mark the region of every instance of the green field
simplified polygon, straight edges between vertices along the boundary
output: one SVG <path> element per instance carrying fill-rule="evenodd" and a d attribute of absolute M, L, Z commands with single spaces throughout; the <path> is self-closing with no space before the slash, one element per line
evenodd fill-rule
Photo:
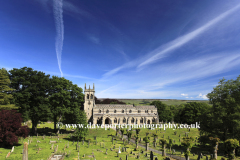
<path fill-rule="evenodd" d="M 166 99 L 162 100 L 164 99 L 118 99 L 118 100 L 126 103 L 127 104 L 133 104 L 137 106 L 139 105 L 143 106 L 144 105 L 151 105 L 149 104 L 153 101 L 159 100 L 165 104 L 170 105 L 175 105 L 186 104 L 188 102 L 199 102 L 210 103 L 206 100 L 178 100 Z"/>

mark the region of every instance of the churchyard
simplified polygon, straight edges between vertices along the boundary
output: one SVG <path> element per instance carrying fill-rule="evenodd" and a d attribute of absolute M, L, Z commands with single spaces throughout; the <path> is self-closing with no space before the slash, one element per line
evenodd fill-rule
<path fill-rule="evenodd" d="M 170 138 L 174 141 L 170 151 L 168 145 L 166 148 L 167 157 L 177 156 L 181 159 L 185 159 L 184 154 L 185 148 L 181 146 L 181 142 L 183 137 L 194 137 L 195 139 L 191 152 L 190 159 L 198 159 L 200 153 L 202 156 L 202 160 L 206 160 L 206 156 L 210 159 L 213 149 L 209 146 L 200 145 L 198 142 L 199 133 L 198 129 L 194 128 L 190 129 L 177 129 L 167 128 L 165 131 L 163 128 L 153 129 L 143 128 L 140 130 L 138 142 L 138 149 L 139 150 L 135 151 L 136 146 L 134 138 L 136 131 L 133 127 L 132 138 L 132 142 L 128 143 L 127 139 L 122 139 L 121 133 L 116 136 L 116 131 L 112 129 L 89 129 L 89 135 L 86 137 L 84 142 L 74 140 L 72 136 L 74 132 L 69 129 L 61 129 L 59 135 L 53 134 L 53 123 L 48 123 L 46 122 L 38 125 L 38 136 L 30 136 L 24 139 L 19 139 L 19 143 L 14 147 L 13 151 L 9 154 L 12 148 L 0 148 L 0 159 L 4 159 L 9 155 L 8 159 L 10 160 L 21 159 L 23 155 L 23 145 L 26 141 L 28 144 L 28 160 L 45 160 L 49 158 L 54 155 L 64 155 L 64 159 L 72 159 L 77 160 L 78 158 L 83 159 L 121 159 L 125 160 L 127 154 L 129 160 L 134 159 L 150 159 L 150 151 L 146 151 L 146 149 L 139 146 L 145 146 L 145 142 L 143 140 L 144 137 L 149 136 L 150 140 L 149 147 L 157 150 L 162 152 L 162 148 L 159 141 L 162 138 L 166 139 L 168 143 Z M 218 153 L 218 159 L 224 158 L 224 147 L 220 142 Z M 152 153 L 160 159 L 165 158 L 159 153 Z M 154 144 L 154 134 L 156 139 L 156 144 Z M 121 153 L 118 154 L 120 148 Z M 123 133 L 126 134 L 126 129 Z M 30 122 L 28 126 L 31 126 Z M 238 157 L 235 159 L 239 159 Z"/>
<path fill-rule="evenodd" d="M 127 154 L 129 160 L 133 159 L 137 159 L 137 155 L 141 159 L 146 159 L 150 157 L 150 151 L 145 151 L 145 149 L 140 147 L 137 151 L 134 151 L 136 145 L 132 144 L 128 144 L 126 140 L 123 142 L 120 135 L 114 138 L 112 143 L 112 135 L 114 136 L 116 135 L 116 131 L 112 129 L 111 130 L 99 129 L 89 129 L 89 135 L 86 137 L 84 142 L 77 141 L 72 138 L 73 133 L 64 134 L 65 129 L 60 131 L 60 133 L 63 132 L 62 134 L 50 136 L 50 134 L 53 128 L 53 123 L 46 123 L 39 126 L 38 127 L 39 132 L 38 136 L 30 136 L 24 139 L 19 139 L 18 145 L 14 146 L 14 150 L 10 154 L 7 159 L 12 160 L 22 159 L 23 153 L 23 145 L 25 142 L 29 143 L 28 148 L 28 160 L 44 160 L 48 159 L 51 155 L 64 155 L 64 159 L 78 159 L 78 153 L 80 159 L 121 159 L 125 160 Z M 8 154 L 11 150 L 11 148 L 0 148 L 0 159 L 5 159 Z M 154 153 L 158 158 L 162 159 L 162 155 Z M 119 148 L 120 148 L 121 153 L 118 154 Z M 67 132 L 70 132 L 70 129 L 67 129 Z M 47 127 L 49 129 L 43 129 Z"/>

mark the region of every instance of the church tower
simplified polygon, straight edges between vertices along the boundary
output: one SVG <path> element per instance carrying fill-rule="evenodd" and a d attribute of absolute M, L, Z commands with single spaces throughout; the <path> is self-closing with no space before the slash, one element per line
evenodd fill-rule
<path fill-rule="evenodd" d="M 93 83 L 93 89 L 90 89 L 90 85 L 89 84 L 89 89 L 86 88 L 86 82 L 85 84 L 85 89 L 84 91 L 85 95 L 84 110 L 85 111 L 87 115 L 88 123 L 91 122 L 92 124 L 93 114 L 93 108 L 95 105 L 95 88 Z"/>

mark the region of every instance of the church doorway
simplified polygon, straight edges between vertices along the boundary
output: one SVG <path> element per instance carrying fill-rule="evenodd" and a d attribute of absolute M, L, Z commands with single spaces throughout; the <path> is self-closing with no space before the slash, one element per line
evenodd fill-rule
<path fill-rule="evenodd" d="M 111 124 L 111 120 L 108 118 L 105 119 L 105 124 Z"/>

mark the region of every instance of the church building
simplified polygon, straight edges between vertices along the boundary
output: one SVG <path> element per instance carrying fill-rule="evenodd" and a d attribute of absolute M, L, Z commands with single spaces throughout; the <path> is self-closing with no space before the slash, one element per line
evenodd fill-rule
<path fill-rule="evenodd" d="M 158 117 L 157 107 L 153 106 L 155 105 L 143 106 L 126 105 L 120 104 L 95 104 L 95 90 L 94 83 L 92 90 L 90 87 L 90 84 L 88 90 L 85 83 L 85 90 L 84 88 L 85 98 L 84 109 L 87 115 L 88 122 L 90 122 L 93 124 L 148 124 L 157 123 L 159 122 Z"/>

